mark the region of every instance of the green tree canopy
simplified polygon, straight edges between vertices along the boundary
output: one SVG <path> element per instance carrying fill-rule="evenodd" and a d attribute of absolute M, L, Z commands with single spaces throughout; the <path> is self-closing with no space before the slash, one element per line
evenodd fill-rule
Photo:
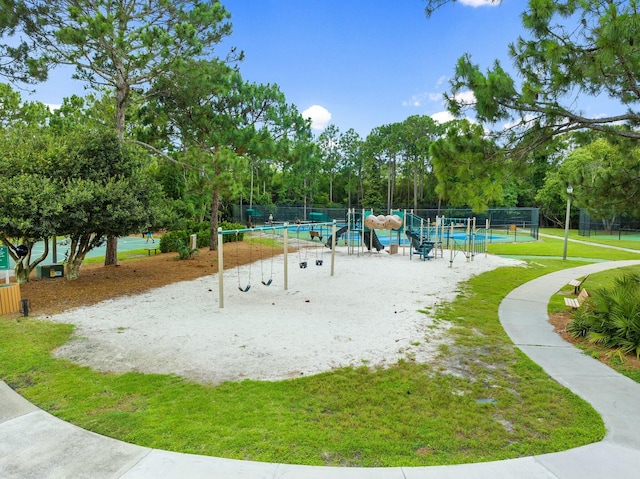
<path fill-rule="evenodd" d="M 639 140 L 640 102 L 640 17 L 636 0 L 529 0 L 527 9 L 522 15 L 522 22 L 527 34 L 508 47 L 515 71 L 512 76 L 497 62 L 484 73 L 468 54 L 458 60 L 452 82 L 452 92 L 447 97 L 450 110 L 459 115 L 467 108 L 472 107 L 480 121 L 492 123 L 503 121 L 512 125 L 507 132 L 508 144 L 524 155 L 553 136 L 582 129 L 590 129 Z M 575 106 L 598 95 L 617 102 L 618 112 L 610 115 L 588 115 Z M 428 0 L 426 14 L 431 14 L 447 0 Z M 459 93 L 470 90 L 475 94 L 475 103 L 464 104 Z"/>
<path fill-rule="evenodd" d="M 563 193 L 568 185 L 572 186 L 576 206 L 586 209 L 592 217 L 609 220 L 624 213 L 640 217 L 640 149 L 635 145 L 635 141 L 614 141 L 600 138 L 585 146 L 578 148 L 571 152 L 557 170 L 547 176 L 544 188 L 537 194 L 540 199 L 551 198 L 559 192 L 566 198 Z"/>
<path fill-rule="evenodd" d="M 276 85 L 263 85 L 244 81 L 239 73 L 222 62 L 213 60 L 188 62 L 154 83 L 154 101 L 149 104 L 148 120 L 166 141 L 166 145 L 198 159 L 198 165 L 212 185 L 211 222 L 211 248 L 216 249 L 218 214 L 221 195 L 233 196 L 241 188 L 248 173 L 247 162 L 259 158 L 287 157 L 295 149 L 297 140 L 310 140 L 309 124 L 301 118 L 295 107 L 286 103 L 284 96 Z"/>
<path fill-rule="evenodd" d="M 441 198 L 453 206 L 470 206 L 474 212 L 484 212 L 490 205 L 502 202 L 503 194 L 503 186 L 506 173 L 505 169 L 506 165 L 493 142 L 485 137 L 485 131 L 481 125 L 473 124 L 466 120 L 447 123 L 448 127 L 445 137 L 436 140 L 430 147 L 434 169 L 438 182 L 436 189 Z"/>
<path fill-rule="evenodd" d="M 1 53 L 7 55 L 11 62 L 23 66 L 21 71 L 37 70 L 38 78 L 46 77 L 46 70 L 59 65 L 75 66 L 75 78 L 85 82 L 95 89 L 111 89 L 115 101 L 115 125 L 120 141 L 124 141 L 126 113 L 134 91 L 143 92 L 158 78 L 179 67 L 186 61 L 213 56 L 215 46 L 231 33 L 230 15 L 219 1 L 203 2 L 191 0 L 150 0 L 143 2 L 135 0 L 53 0 L 46 2 L 38 0 L 7 0 L 10 18 L 0 32 L 0 36 L 19 32 L 24 38 L 19 50 L 4 49 Z M 117 239 L 110 236 L 105 257 L 105 264 L 117 264 Z M 232 49 L 226 57 L 230 62 L 241 58 Z"/>

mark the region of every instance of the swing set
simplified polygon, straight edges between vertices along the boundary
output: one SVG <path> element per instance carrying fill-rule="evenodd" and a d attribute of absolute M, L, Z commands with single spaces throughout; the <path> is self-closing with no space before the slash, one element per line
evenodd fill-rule
<path fill-rule="evenodd" d="M 309 232 L 312 242 L 316 236 L 320 241 L 319 246 L 314 246 L 315 258 L 315 266 L 322 266 L 323 264 L 324 250 L 322 244 L 322 231 L 318 232 L 313 230 L 313 226 Z M 308 265 L 308 248 L 304 248 L 304 258 L 302 258 L 302 248 L 298 248 L 298 261 L 300 269 L 306 269 Z M 299 241 L 300 232 L 300 228 L 299 224 L 296 228 L 296 237 Z M 319 259 L 318 250 L 319 248 L 321 251 L 320 257 Z M 320 227 L 322 228 L 322 224 Z"/>
<path fill-rule="evenodd" d="M 224 248 L 224 235 L 235 235 L 236 249 L 236 253 L 239 258 L 240 252 L 239 241 L 241 237 L 240 234 L 251 232 L 268 231 L 272 231 L 275 236 L 277 229 L 282 229 L 283 233 L 284 280 L 283 283 L 283 289 L 288 291 L 288 237 L 289 225 L 286 223 L 280 226 L 271 225 L 263 228 L 251 228 L 223 231 L 222 228 L 218 228 L 218 259 L 219 307 L 224 308 L 224 262 L 223 250 Z M 246 293 L 251 289 L 252 264 L 253 262 L 251 247 L 249 250 L 249 257 L 248 278 L 246 284 L 242 282 L 242 279 L 239 265 L 236 267 L 237 271 L 237 286 L 240 291 Z M 265 286 L 269 286 L 273 283 L 274 271 L 274 260 L 275 254 L 271 254 L 269 273 L 268 279 L 266 276 L 263 257 L 260 259 L 261 279 L 261 283 Z M 298 248 L 298 256 L 300 268 L 307 268 L 307 252 L 305 247 L 305 258 L 303 262 L 301 255 L 301 248 Z M 318 267 L 323 265 L 324 249 L 319 256 L 316 247 L 315 256 L 316 254 L 315 263 Z M 330 275 L 334 276 L 334 251 L 332 248 L 331 268 Z M 334 236 L 336 229 L 335 220 L 332 224 Z"/>

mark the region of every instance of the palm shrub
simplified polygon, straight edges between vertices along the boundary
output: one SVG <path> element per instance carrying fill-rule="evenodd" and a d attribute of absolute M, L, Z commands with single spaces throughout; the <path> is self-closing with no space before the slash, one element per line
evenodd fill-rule
<path fill-rule="evenodd" d="M 182 242 L 177 246 L 178 258 L 178 259 L 182 260 L 191 259 L 198 252 L 198 248 L 191 248 L 187 244 L 187 243 Z"/>
<path fill-rule="evenodd" d="M 568 332 L 575 337 L 581 337 L 592 343 L 612 349 L 621 354 L 634 354 L 640 358 L 640 273 L 628 273 L 615 279 L 612 287 L 597 289 L 587 301 L 573 313 L 573 317 L 567 328 Z"/>

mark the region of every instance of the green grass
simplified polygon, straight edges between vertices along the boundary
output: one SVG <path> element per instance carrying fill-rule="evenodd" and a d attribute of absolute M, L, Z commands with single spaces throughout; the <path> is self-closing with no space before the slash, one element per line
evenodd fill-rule
<path fill-rule="evenodd" d="M 618 247 L 632 249 L 640 251 L 640 241 L 636 240 L 625 240 L 624 236 L 619 241 L 617 238 L 593 236 L 588 237 L 580 236 L 578 230 L 569 230 L 569 238 L 582 241 L 587 241 L 592 243 L 615 246 Z M 564 240 L 564 230 L 555 228 L 540 228 L 539 232 L 545 234 L 555 236 Z M 571 243 L 570 246 L 572 246 L 576 243 Z"/>
<path fill-rule="evenodd" d="M 134 250 L 122 251 L 117 254 L 118 261 L 132 261 L 139 260 L 149 255 L 149 252 L 145 249 L 136 249 Z M 104 263 L 105 256 L 97 256 L 93 257 L 86 257 L 83 261 L 83 265 L 90 264 L 100 264 Z M 158 252 L 159 250 L 159 244 L 158 246 Z M 176 255 L 177 258 L 177 252 Z"/>
<path fill-rule="evenodd" d="M 516 256 L 535 256 L 562 257 L 564 245 L 564 237 L 550 238 L 541 236 L 538 241 L 525 243 L 494 243 L 489 245 L 488 250 L 492 254 Z M 622 251 L 614 249 L 579 243 L 569 242 L 567 248 L 567 259 L 600 260 L 615 260 L 640 259 L 640 253 Z M 625 247 L 616 240 L 601 240 L 598 244 Z M 636 249 L 640 249 L 640 243 L 635 242 Z M 577 237 L 577 232 L 575 232 L 576 239 L 586 240 L 585 238 Z M 569 238 L 573 238 L 572 233 Z"/>
<path fill-rule="evenodd" d="M 599 440 L 605 435 L 602 421 L 590 406 L 558 384 L 514 347 L 500 325 L 497 313 L 499 302 L 513 288 L 536 277 L 577 263 L 541 259 L 526 267 L 502 268 L 476 277 L 463 287 L 457 300 L 436 310 L 438 321 L 451 321 L 451 342 L 431 364 L 418 364 L 407 359 L 388 369 L 346 368 L 320 375 L 279 382 L 247 381 L 210 386 L 196 384 L 172 375 L 104 374 L 50 356 L 50 351 L 68 341 L 73 327 L 31 320 L 0 320 L 0 377 L 29 400 L 61 418 L 90 430 L 148 447 L 233 458 L 300 464 L 352 466 L 419 466 L 496 460 L 563 450 Z M 423 338 L 414 339 L 428 342 L 428 331 Z"/>

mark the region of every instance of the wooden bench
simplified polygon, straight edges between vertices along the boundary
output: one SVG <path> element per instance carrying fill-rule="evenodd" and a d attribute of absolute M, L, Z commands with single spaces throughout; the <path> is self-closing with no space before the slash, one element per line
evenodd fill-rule
<path fill-rule="evenodd" d="M 309 233 L 312 241 L 317 237 L 321 242 L 323 237 L 320 232 L 311 230 Z"/>
<path fill-rule="evenodd" d="M 145 249 L 147 250 L 149 257 L 152 250 L 153 252 L 154 250 L 154 255 L 155 253 L 156 255 L 159 248 L 159 246 L 155 245 L 151 246 L 146 246 Z"/>
<path fill-rule="evenodd" d="M 571 308 L 574 309 L 578 309 L 589 295 L 585 289 L 582 289 L 576 298 L 564 298 L 565 304 L 566 306 Z"/>
<path fill-rule="evenodd" d="M 578 294 L 583 284 L 587 279 L 590 275 L 588 273 L 582 280 L 576 279 L 571 280 L 568 284 L 574 287 L 574 294 Z"/>

